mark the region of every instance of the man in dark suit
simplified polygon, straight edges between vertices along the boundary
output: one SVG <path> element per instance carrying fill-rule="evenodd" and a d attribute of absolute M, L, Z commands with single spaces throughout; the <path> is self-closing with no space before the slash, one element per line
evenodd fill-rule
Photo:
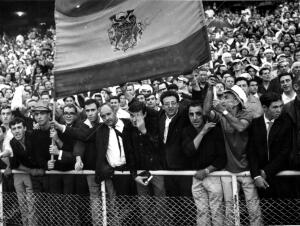
<path fill-rule="evenodd" d="M 127 139 L 123 135 L 123 131 L 126 127 L 130 126 L 130 121 L 125 119 L 118 119 L 115 112 L 109 104 L 105 104 L 100 107 L 100 115 L 103 121 L 97 130 L 96 135 L 96 150 L 97 154 L 96 163 L 96 182 L 100 183 L 101 181 L 105 180 L 108 194 L 109 197 L 112 198 L 116 195 L 129 195 L 132 190 L 132 182 L 130 177 L 122 175 L 121 176 L 113 175 L 115 170 L 119 171 L 123 171 L 128 169 L 125 154 L 126 149 L 124 147 L 123 143 L 123 139 Z"/>
<path fill-rule="evenodd" d="M 251 127 L 249 129 L 249 137 L 250 139 L 248 147 L 248 155 L 251 175 L 254 179 L 256 187 L 259 188 L 259 194 L 263 197 L 276 197 L 280 184 L 274 182 L 279 179 L 273 177 L 279 172 L 284 169 L 287 164 L 289 151 L 291 150 L 291 123 L 286 114 L 281 114 L 283 103 L 280 94 L 270 92 L 262 95 L 260 99 L 264 111 L 264 115 L 258 118 L 253 120 Z"/>
<path fill-rule="evenodd" d="M 188 170 L 190 165 L 190 161 L 185 154 L 182 149 L 181 142 L 181 132 L 184 127 L 188 124 L 188 117 L 187 108 L 180 107 L 179 102 L 179 97 L 177 93 L 173 91 L 167 91 L 162 94 L 160 98 L 162 105 L 162 110 L 159 116 L 159 137 L 161 149 L 163 151 L 165 159 L 164 160 L 164 165 L 165 169 L 170 170 Z M 192 177 L 186 176 L 166 176 L 165 179 L 166 191 L 167 195 L 172 196 L 191 196 L 191 191 Z"/>

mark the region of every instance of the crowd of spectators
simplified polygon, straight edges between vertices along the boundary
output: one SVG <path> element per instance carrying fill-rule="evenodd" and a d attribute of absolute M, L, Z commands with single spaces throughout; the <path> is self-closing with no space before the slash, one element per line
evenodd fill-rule
<path fill-rule="evenodd" d="M 0 55 L 0 115 L 2 123 L 0 133 L 1 163 L 6 175 L 6 191 L 16 190 L 17 194 L 35 192 L 90 194 L 92 220 L 95 225 L 101 221 L 99 213 L 100 182 L 105 180 L 108 196 L 135 194 L 161 196 L 193 196 L 197 209 L 197 224 L 229 225 L 232 220 L 232 187 L 230 177 L 207 177 L 213 171 L 224 170 L 234 173 L 250 171 L 252 177 L 238 177 L 238 182 L 244 193 L 251 225 L 262 225 L 264 221 L 259 198 L 299 197 L 299 180 L 295 178 L 278 178 L 274 176 L 279 172 L 287 169 L 300 170 L 300 119 L 300 1 L 291 1 L 280 4 L 273 1 L 274 11 L 259 10 L 252 5 L 239 13 L 208 7 L 206 12 L 212 60 L 208 63 L 195 68 L 190 75 L 175 75 L 154 80 L 148 79 L 105 88 L 98 91 L 69 96 L 54 102 L 52 97 L 54 89 L 54 59 L 55 31 L 52 27 L 42 33 L 37 27 L 26 34 L 13 37 L 2 35 Z M 148 170 L 198 170 L 194 176 L 150 176 Z M 66 170 L 95 170 L 95 175 L 80 176 L 68 175 L 44 175 L 45 170 Z M 34 208 L 29 207 L 22 214 L 23 225 L 35 225 L 32 219 Z M 9 185 L 12 181 L 11 169 L 23 170 L 29 173 L 13 175 L 14 187 Z M 130 170 L 131 176 L 112 175 L 115 170 Z M 157 222 L 164 226 L 163 212 L 156 212 Z M 184 210 L 175 219 L 185 226 Z M 225 200 L 225 218 L 220 214 Z M 52 120 L 52 107 L 55 107 L 55 120 Z"/>

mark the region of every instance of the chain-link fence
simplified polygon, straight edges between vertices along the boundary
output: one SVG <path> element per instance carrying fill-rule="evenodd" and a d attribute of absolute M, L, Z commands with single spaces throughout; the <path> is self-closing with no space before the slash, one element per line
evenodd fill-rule
<path fill-rule="evenodd" d="M 103 225 L 103 214 L 102 201 L 101 197 L 91 200 L 89 196 L 54 194 L 45 193 L 27 194 L 3 193 L 4 223 L 8 225 L 89 225 Z M 193 198 L 189 197 L 161 197 L 135 196 L 118 196 L 111 200 L 106 199 L 106 215 L 107 225 L 115 226 L 122 225 L 173 225 L 197 225 L 197 219 L 209 219 L 209 222 L 218 218 L 225 221 L 220 225 L 234 225 L 234 220 L 225 216 L 225 204 L 222 202 L 222 207 L 214 218 L 208 214 L 212 211 L 209 205 L 200 207 L 198 214 Z M 260 207 L 265 225 L 300 225 L 300 200 L 265 199 L 260 201 Z M 242 199 L 239 203 L 240 225 L 250 225 L 250 218 L 246 203 Z M 198 222 L 198 225 L 208 225 L 204 222 Z M 202 218 L 207 213 L 208 218 Z"/>

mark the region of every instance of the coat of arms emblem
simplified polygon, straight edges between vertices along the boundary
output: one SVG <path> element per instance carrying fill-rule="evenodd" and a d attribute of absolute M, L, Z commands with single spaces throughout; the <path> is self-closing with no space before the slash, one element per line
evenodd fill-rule
<path fill-rule="evenodd" d="M 111 27 L 108 30 L 108 34 L 110 41 L 111 44 L 114 51 L 122 51 L 126 52 L 127 50 L 136 46 L 141 37 L 143 30 L 143 26 L 142 22 L 137 22 L 137 18 L 136 17 L 133 13 L 134 10 L 129 10 L 127 11 L 118 13 L 110 17 L 110 19 L 112 23 Z"/>

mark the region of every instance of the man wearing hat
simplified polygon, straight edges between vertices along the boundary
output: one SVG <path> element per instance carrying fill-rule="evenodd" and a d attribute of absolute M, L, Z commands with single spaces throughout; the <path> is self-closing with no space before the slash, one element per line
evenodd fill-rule
<path fill-rule="evenodd" d="M 237 59 L 233 61 L 232 62 L 232 69 L 234 73 L 234 75 L 237 79 L 238 76 L 239 78 L 242 73 L 242 63 L 241 59 Z"/>
<path fill-rule="evenodd" d="M 39 169 L 48 170 L 48 162 L 51 158 L 49 150 L 52 140 L 50 136 L 50 131 L 51 129 L 50 124 L 51 114 L 51 110 L 48 104 L 40 100 L 36 104 L 32 109 L 35 121 L 39 124 L 39 129 L 33 131 L 32 136 L 32 147 L 31 151 L 33 159 L 36 162 Z M 50 183 L 52 188 L 57 185 L 55 183 L 51 183 L 49 175 L 45 175 L 41 176 L 32 176 L 33 193 L 46 192 L 51 192 Z M 51 218 L 51 210 L 47 209 L 45 214 L 37 213 L 37 217 L 38 216 L 47 216 L 52 219 L 46 219 L 50 221 L 54 218 Z M 38 195 L 37 200 L 37 205 L 52 205 L 50 204 L 45 204 L 46 200 L 41 200 Z M 57 136 L 56 143 L 62 143 Z M 44 220 L 41 219 L 42 222 L 39 222 L 41 225 Z M 37 212 L 40 210 L 37 208 Z M 54 164 L 54 161 L 51 162 Z"/>
<path fill-rule="evenodd" d="M 247 129 L 252 120 L 251 112 L 245 110 L 243 105 L 247 102 L 247 97 L 244 91 L 239 86 L 235 85 L 232 88 L 224 92 L 224 99 L 220 101 L 213 101 L 213 86 L 209 87 L 204 103 L 204 114 L 208 116 L 213 122 L 220 122 L 222 126 L 225 139 L 225 146 L 227 158 L 225 169 L 226 170 L 232 173 L 240 173 L 249 170 L 249 166 L 246 153 L 246 149 L 248 144 L 248 133 Z M 250 177 L 237 177 L 237 180 L 244 192 L 249 214 L 250 221 L 250 225 L 262 225 L 262 220 L 257 191 L 252 178 Z M 233 199 L 232 192 L 232 182 L 230 177 L 221 177 L 225 202 L 225 208 L 226 220 L 225 225 L 229 225 L 234 220 L 232 203 Z"/>

